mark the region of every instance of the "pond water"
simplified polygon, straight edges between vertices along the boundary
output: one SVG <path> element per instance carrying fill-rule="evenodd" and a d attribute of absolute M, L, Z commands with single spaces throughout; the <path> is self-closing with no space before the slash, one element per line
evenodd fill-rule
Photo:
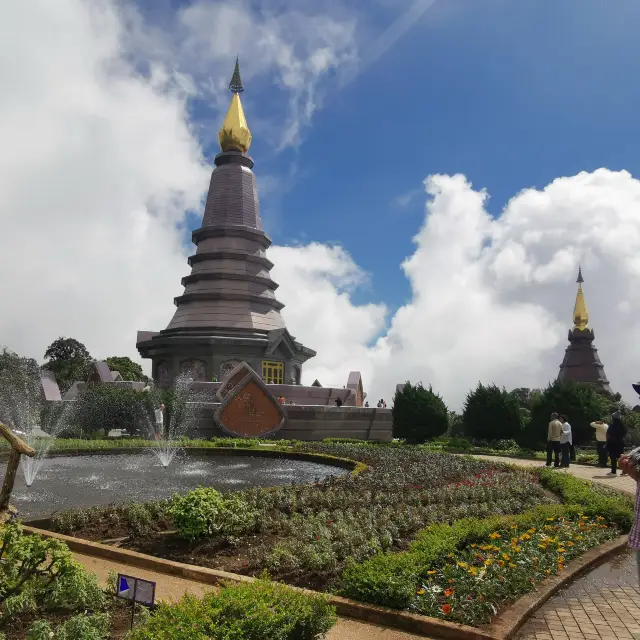
<path fill-rule="evenodd" d="M 283 458 L 271 458 L 246 455 L 210 455 L 185 452 L 174 460 L 168 468 L 163 468 L 153 454 L 133 454 L 57 456 L 46 459 L 32 487 L 26 487 L 21 469 L 17 476 L 11 503 L 18 508 L 21 519 L 47 516 L 57 511 L 103 505 L 166 499 L 175 493 L 183 493 L 200 486 L 209 486 L 224 492 L 252 487 L 263 487 L 313 482 L 334 475 L 342 475 L 348 472 L 344 469 L 319 463 Z M 6 463 L 0 463 L 0 479 L 5 475 Z"/>

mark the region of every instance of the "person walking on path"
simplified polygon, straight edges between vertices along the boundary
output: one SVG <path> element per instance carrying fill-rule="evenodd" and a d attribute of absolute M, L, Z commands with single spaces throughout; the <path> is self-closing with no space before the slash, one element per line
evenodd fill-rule
<path fill-rule="evenodd" d="M 626 436 L 627 430 L 622 421 L 620 412 L 616 411 L 613 415 L 613 419 L 612 423 L 607 430 L 607 449 L 611 462 L 611 470 L 608 475 L 613 476 L 617 475 L 617 466 L 618 460 L 623 453 L 624 449 L 624 437 Z"/>
<path fill-rule="evenodd" d="M 160 403 L 158 407 L 155 411 L 155 439 L 158 440 L 162 439 L 164 431 L 164 416 L 165 404 Z"/>
<path fill-rule="evenodd" d="M 595 429 L 595 435 L 597 444 L 598 462 L 598 466 L 603 467 L 607 467 L 607 447 L 606 443 L 607 439 L 607 431 L 609 426 L 603 419 L 590 423 L 590 426 Z"/>
<path fill-rule="evenodd" d="M 547 456 L 546 466 L 550 468 L 552 461 L 552 457 L 554 457 L 554 467 L 560 467 L 560 440 L 562 432 L 562 424 L 558 419 L 558 414 L 554 412 L 551 415 L 551 420 L 548 427 Z"/>
<path fill-rule="evenodd" d="M 572 441 L 572 436 L 571 425 L 568 423 L 566 415 L 559 416 L 559 420 L 562 424 L 562 430 L 560 438 L 561 458 L 561 467 L 565 468 L 569 468 L 570 464 Z"/>

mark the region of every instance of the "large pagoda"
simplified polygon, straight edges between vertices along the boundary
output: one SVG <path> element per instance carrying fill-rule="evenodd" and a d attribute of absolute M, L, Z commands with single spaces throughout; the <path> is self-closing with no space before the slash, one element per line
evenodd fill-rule
<path fill-rule="evenodd" d="M 163 387 L 170 386 L 178 374 L 188 372 L 197 380 L 209 381 L 218 380 L 244 360 L 269 383 L 300 384 L 302 364 L 317 353 L 301 345 L 289 333 L 280 312 L 284 305 L 277 300 L 274 293 L 278 286 L 270 277 L 271 264 L 265 253 L 271 242 L 263 230 L 253 161 L 247 154 L 252 140 L 240 99 L 243 87 L 237 60 L 229 87 L 233 95 L 230 106 L 218 135 L 221 152 L 216 156 L 201 227 L 193 232 L 192 239 L 197 251 L 188 260 L 192 273 L 183 278 L 184 294 L 174 299 L 177 309 L 167 328 L 160 332 L 138 331 L 137 347 L 142 357 L 152 359 L 152 377 Z"/>
<path fill-rule="evenodd" d="M 582 286 L 584 281 L 580 266 L 577 280 L 578 288 L 573 315 L 574 327 L 569 331 L 568 338 L 570 343 L 566 350 L 563 362 L 560 366 L 558 379 L 591 384 L 596 390 L 608 393 L 612 393 L 604 368 L 594 344 L 594 330 L 588 327 L 588 313 Z"/>

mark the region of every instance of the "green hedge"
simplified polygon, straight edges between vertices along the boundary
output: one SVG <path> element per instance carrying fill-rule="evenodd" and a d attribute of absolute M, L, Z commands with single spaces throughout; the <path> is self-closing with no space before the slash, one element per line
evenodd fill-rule
<path fill-rule="evenodd" d="M 344 571 L 339 591 L 341 595 L 365 602 L 401 609 L 406 609 L 414 595 L 421 576 L 437 560 L 456 550 L 486 539 L 492 532 L 505 529 L 514 524 L 524 528 L 537 526 L 548 518 L 575 517 L 579 514 L 603 516 L 609 523 L 618 525 L 622 531 L 628 531 L 633 521 L 634 513 L 634 503 L 631 497 L 616 495 L 577 478 L 546 469 L 538 471 L 542 485 L 553 491 L 563 499 L 563 504 L 539 506 L 520 515 L 500 516 L 483 519 L 471 518 L 455 521 L 452 525 L 444 524 L 433 525 L 423 530 L 405 552 L 380 554 L 362 563 L 352 562 Z"/>
<path fill-rule="evenodd" d="M 329 603 L 326 596 L 306 594 L 263 577 L 253 583 L 227 584 L 217 593 L 206 594 L 202 599 L 187 595 L 176 605 L 161 604 L 142 625 L 138 627 L 127 636 L 127 640 L 189 640 L 197 638 L 214 638 L 218 640 L 311 640 L 324 636 L 337 621 L 335 610 Z"/>

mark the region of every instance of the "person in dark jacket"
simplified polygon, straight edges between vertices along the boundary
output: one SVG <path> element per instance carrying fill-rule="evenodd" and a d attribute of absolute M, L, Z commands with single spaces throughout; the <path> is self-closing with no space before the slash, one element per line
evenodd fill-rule
<path fill-rule="evenodd" d="M 608 475 L 613 476 L 617 475 L 617 466 L 618 460 L 624 452 L 624 441 L 627 431 L 626 427 L 622 421 L 620 412 L 616 411 L 613 415 L 613 420 L 607 431 L 607 449 L 611 462 L 611 470 Z"/>

